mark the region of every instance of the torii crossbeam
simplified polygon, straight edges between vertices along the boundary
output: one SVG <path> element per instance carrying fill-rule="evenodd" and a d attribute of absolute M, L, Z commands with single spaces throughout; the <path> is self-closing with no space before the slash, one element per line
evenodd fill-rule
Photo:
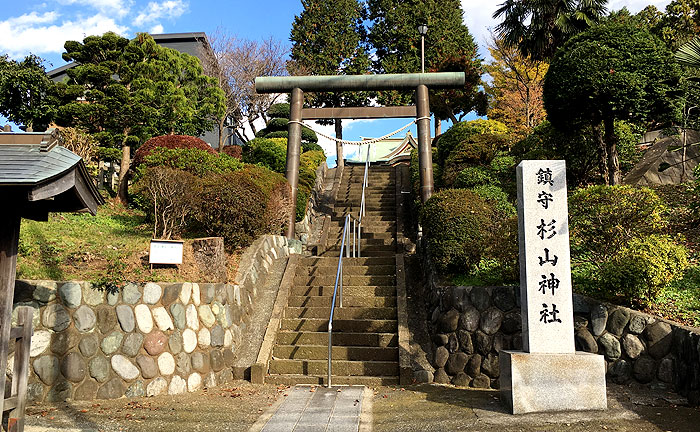
<path fill-rule="evenodd" d="M 305 119 L 332 118 L 383 118 L 415 116 L 418 127 L 419 160 L 421 187 L 421 198 L 423 202 L 427 201 L 434 189 L 430 135 L 430 112 L 428 88 L 457 88 L 464 87 L 466 79 L 464 72 L 369 75 L 260 77 L 255 79 L 256 93 L 291 93 L 286 169 L 286 177 L 292 188 L 292 203 L 296 202 L 301 142 L 301 121 Z M 386 91 L 388 90 L 414 90 L 416 94 L 416 107 L 372 107 L 303 109 L 303 91 L 312 92 L 360 91 Z M 286 234 L 290 238 L 294 237 L 295 213 L 291 212 Z M 337 147 L 338 161 L 342 159 L 342 147 Z"/>

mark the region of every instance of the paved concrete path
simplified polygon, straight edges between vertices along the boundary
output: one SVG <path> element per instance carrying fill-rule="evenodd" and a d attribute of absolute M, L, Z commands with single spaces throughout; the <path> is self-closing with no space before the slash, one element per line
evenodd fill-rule
<path fill-rule="evenodd" d="M 364 386 L 344 386 L 328 388 L 323 387 L 295 386 L 291 391 L 289 395 L 277 408 L 271 416 L 263 416 L 257 424 L 250 431 L 275 432 L 359 432 L 365 388 Z"/>

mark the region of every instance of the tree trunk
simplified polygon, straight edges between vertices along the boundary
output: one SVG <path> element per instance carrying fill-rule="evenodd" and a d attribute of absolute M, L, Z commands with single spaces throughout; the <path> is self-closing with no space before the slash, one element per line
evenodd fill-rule
<path fill-rule="evenodd" d="M 257 132 L 257 131 L 254 125 L 254 120 L 252 120 L 249 116 L 248 121 L 248 123 L 252 131 L 254 138 Z"/>
<path fill-rule="evenodd" d="M 605 132 L 605 141 L 607 153 L 608 177 L 609 177 L 608 184 L 611 185 L 617 185 L 621 184 L 621 175 L 618 150 L 616 144 L 617 139 L 615 135 L 614 124 L 614 119 L 609 117 L 604 120 Z"/>
<path fill-rule="evenodd" d="M 344 165 L 343 146 L 340 142 L 336 141 L 336 145 L 337 165 L 338 168 L 342 168 Z M 335 134 L 337 139 L 342 139 L 342 119 L 335 119 L 334 123 L 335 129 Z"/>
<path fill-rule="evenodd" d="M 119 178 L 118 191 L 118 198 L 124 205 L 128 204 L 128 179 L 127 175 L 130 165 L 130 146 L 123 144 L 122 147 L 122 156 L 120 166 Z"/>
<path fill-rule="evenodd" d="M 218 149 L 217 149 L 219 153 L 223 152 L 224 142 L 225 138 L 224 135 L 225 135 L 224 131 L 226 130 L 225 126 L 225 122 L 226 118 L 225 116 L 220 119 L 218 123 L 219 133 L 219 140 Z"/>
<path fill-rule="evenodd" d="M 606 184 L 609 185 L 608 169 L 607 160 L 607 150 L 604 139 L 600 124 L 595 124 L 592 128 L 595 140 L 598 144 L 600 152 L 600 156 L 599 163 L 601 174 Z"/>
<path fill-rule="evenodd" d="M 441 120 L 436 117 L 435 118 L 435 137 L 441 135 Z"/>

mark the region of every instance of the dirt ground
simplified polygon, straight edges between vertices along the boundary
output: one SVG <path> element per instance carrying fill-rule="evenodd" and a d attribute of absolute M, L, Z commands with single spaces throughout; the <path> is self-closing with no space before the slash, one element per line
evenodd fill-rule
<path fill-rule="evenodd" d="M 534 414 L 514 416 L 506 413 L 499 400 L 497 391 L 456 388 L 451 386 L 427 385 L 400 387 L 381 387 L 373 390 L 371 414 L 374 432 L 437 431 L 442 432 L 463 430 L 480 431 L 562 431 L 687 432 L 700 431 L 700 408 L 687 406 L 684 399 L 675 394 L 639 386 L 632 387 L 608 384 L 608 410 L 603 412 L 572 412 L 552 414 Z M 256 385 L 243 381 L 238 381 L 232 384 L 185 395 L 86 402 L 74 402 L 51 405 L 47 404 L 28 407 L 26 422 L 26 432 L 79 431 L 83 432 L 164 431 L 176 432 L 180 430 L 211 431 L 247 431 L 260 416 L 275 408 L 275 404 L 291 392 L 286 386 Z"/>

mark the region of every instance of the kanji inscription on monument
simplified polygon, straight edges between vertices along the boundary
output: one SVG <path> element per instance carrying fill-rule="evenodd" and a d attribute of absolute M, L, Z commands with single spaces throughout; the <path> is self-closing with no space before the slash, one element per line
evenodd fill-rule
<path fill-rule="evenodd" d="M 523 310 L 523 350 L 527 352 L 552 353 L 575 353 L 573 322 L 573 309 L 571 281 L 565 161 L 532 160 L 523 162 L 517 167 L 518 187 L 518 201 L 521 295 Z"/>

